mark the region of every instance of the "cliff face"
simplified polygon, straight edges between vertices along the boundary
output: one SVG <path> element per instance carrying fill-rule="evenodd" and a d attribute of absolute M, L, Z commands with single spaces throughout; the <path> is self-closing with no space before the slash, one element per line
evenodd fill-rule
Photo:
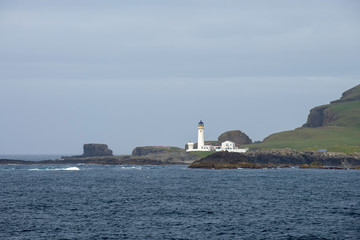
<path fill-rule="evenodd" d="M 307 121 L 302 127 L 317 128 L 317 127 L 332 126 L 337 125 L 336 120 L 338 120 L 337 112 L 334 111 L 334 106 L 338 105 L 339 104 L 348 102 L 359 101 L 360 99 L 360 85 L 357 85 L 357 86 L 344 92 L 339 100 L 332 101 L 330 104 L 316 107 L 310 110 Z"/>
<path fill-rule="evenodd" d="M 336 118 L 336 114 L 332 112 L 329 108 L 330 105 L 326 105 L 322 106 L 316 107 L 310 110 L 310 115 L 309 113 L 307 121 L 302 127 L 316 128 L 319 127 L 328 126 L 332 125 L 333 120 Z"/>
<path fill-rule="evenodd" d="M 83 147 L 84 152 L 83 153 L 82 157 L 88 157 L 105 156 L 113 156 L 113 154 L 112 150 L 110 150 L 106 144 L 95 144 L 91 143 L 93 144 L 84 144 Z"/>

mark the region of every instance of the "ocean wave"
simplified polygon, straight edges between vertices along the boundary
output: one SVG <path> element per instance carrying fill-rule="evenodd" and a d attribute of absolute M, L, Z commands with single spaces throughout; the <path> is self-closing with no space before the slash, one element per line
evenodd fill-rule
<path fill-rule="evenodd" d="M 65 168 L 39 168 L 29 169 L 29 171 L 78 171 L 81 169 L 77 167 L 67 167 Z"/>
<path fill-rule="evenodd" d="M 142 170 L 143 168 L 144 167 L 136 166 L 124 166 L 120 167 L 121 169 L 128 170 Z"/>

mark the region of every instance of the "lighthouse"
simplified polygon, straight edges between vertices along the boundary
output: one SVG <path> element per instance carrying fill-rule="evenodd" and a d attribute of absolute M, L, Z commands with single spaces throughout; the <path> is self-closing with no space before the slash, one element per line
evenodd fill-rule
<path fill-rule="evenodd" d="M 197 149 L 201 150 L 202 149 L 203 149 L 205 144 L 204 141 L 204 124 L 201 119 L 200 122 L 198 124 L 198 144 Z"/>
<path fill-rule="evenodd" d="M 194 149 L 194 143 L 190 142 L 188 142 L 187 146 L 187 150 L 185 151 L 215 151 L 216 149 L 214 146 L 210 145 L 205 145 L 204 128 L 204 124 L 202 120 L 200 120 L 200 122 L 198 124 L 198 138 L 197 147 L 198 148 Z"/>
<path fill-rule="evenodd" d="M 194 149 L 194 143 L 190 141 L 187 143 L 187 147 L 186 151 L 188 152 L 193 151 L 210 151 L 215 152 L 222 151 L 235 152 L 242 153 L 246 152 L 250 149 L 248 148 L 241 148 L 235 147 L 235 143 L 231 141 L 226 141 L 221 143 L 221 146 L 214 146 L 210 144 L 209 145 L 205 145 L 204 130 L 204 124 L 202 120 L 198 123 L 198 136 L 197 149 Z"/>

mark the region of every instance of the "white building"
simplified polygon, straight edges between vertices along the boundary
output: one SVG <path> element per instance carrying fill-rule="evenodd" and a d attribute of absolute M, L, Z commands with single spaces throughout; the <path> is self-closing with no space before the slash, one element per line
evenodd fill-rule
<path fill-rule="evenodd" d="M 189 143 L 188 141 L 188 150 L 186 151 L 192 151 L 194 146 L 194 143 L 190 141 Z"/>
<path fill-rule="evenodd" d="M 242 149 L 241 148 L 237 148 L 235 142 L 230 141 L 226 141 L 221 144 L 221 147 L 216 148 L 216 151 L 224 151 L 235 152 L 244 153 L 248 151 L 250 149 L 246 148 Z"/>
<path fill-rule="evenodd" d="M 188 141 L 188 147 L 187 151 L 223 151 L 236 152 L 243 153 L 248 151 L 249 149 L 248 148 L 242 149 L 236 147 L 234 142 L 230 141 L 226 141 L 221 144 L 221 146 L 219 146 L 205 145 L 204 128 L 204 124 L 201 120 L 198 124 L 198 144 L 197 149 L 194 149 L 194 143 L 190 141 L 189 143 Z"/>

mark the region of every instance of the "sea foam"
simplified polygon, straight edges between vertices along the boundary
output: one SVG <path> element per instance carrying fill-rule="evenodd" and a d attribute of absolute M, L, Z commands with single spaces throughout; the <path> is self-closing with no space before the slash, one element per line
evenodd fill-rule
<path fill-rule="evenodd" d="M 81 169 L 77 167 L 68 167 L 66 168 L 39 168 L 29 169 L 29 171 L 78 171 Z"/>

